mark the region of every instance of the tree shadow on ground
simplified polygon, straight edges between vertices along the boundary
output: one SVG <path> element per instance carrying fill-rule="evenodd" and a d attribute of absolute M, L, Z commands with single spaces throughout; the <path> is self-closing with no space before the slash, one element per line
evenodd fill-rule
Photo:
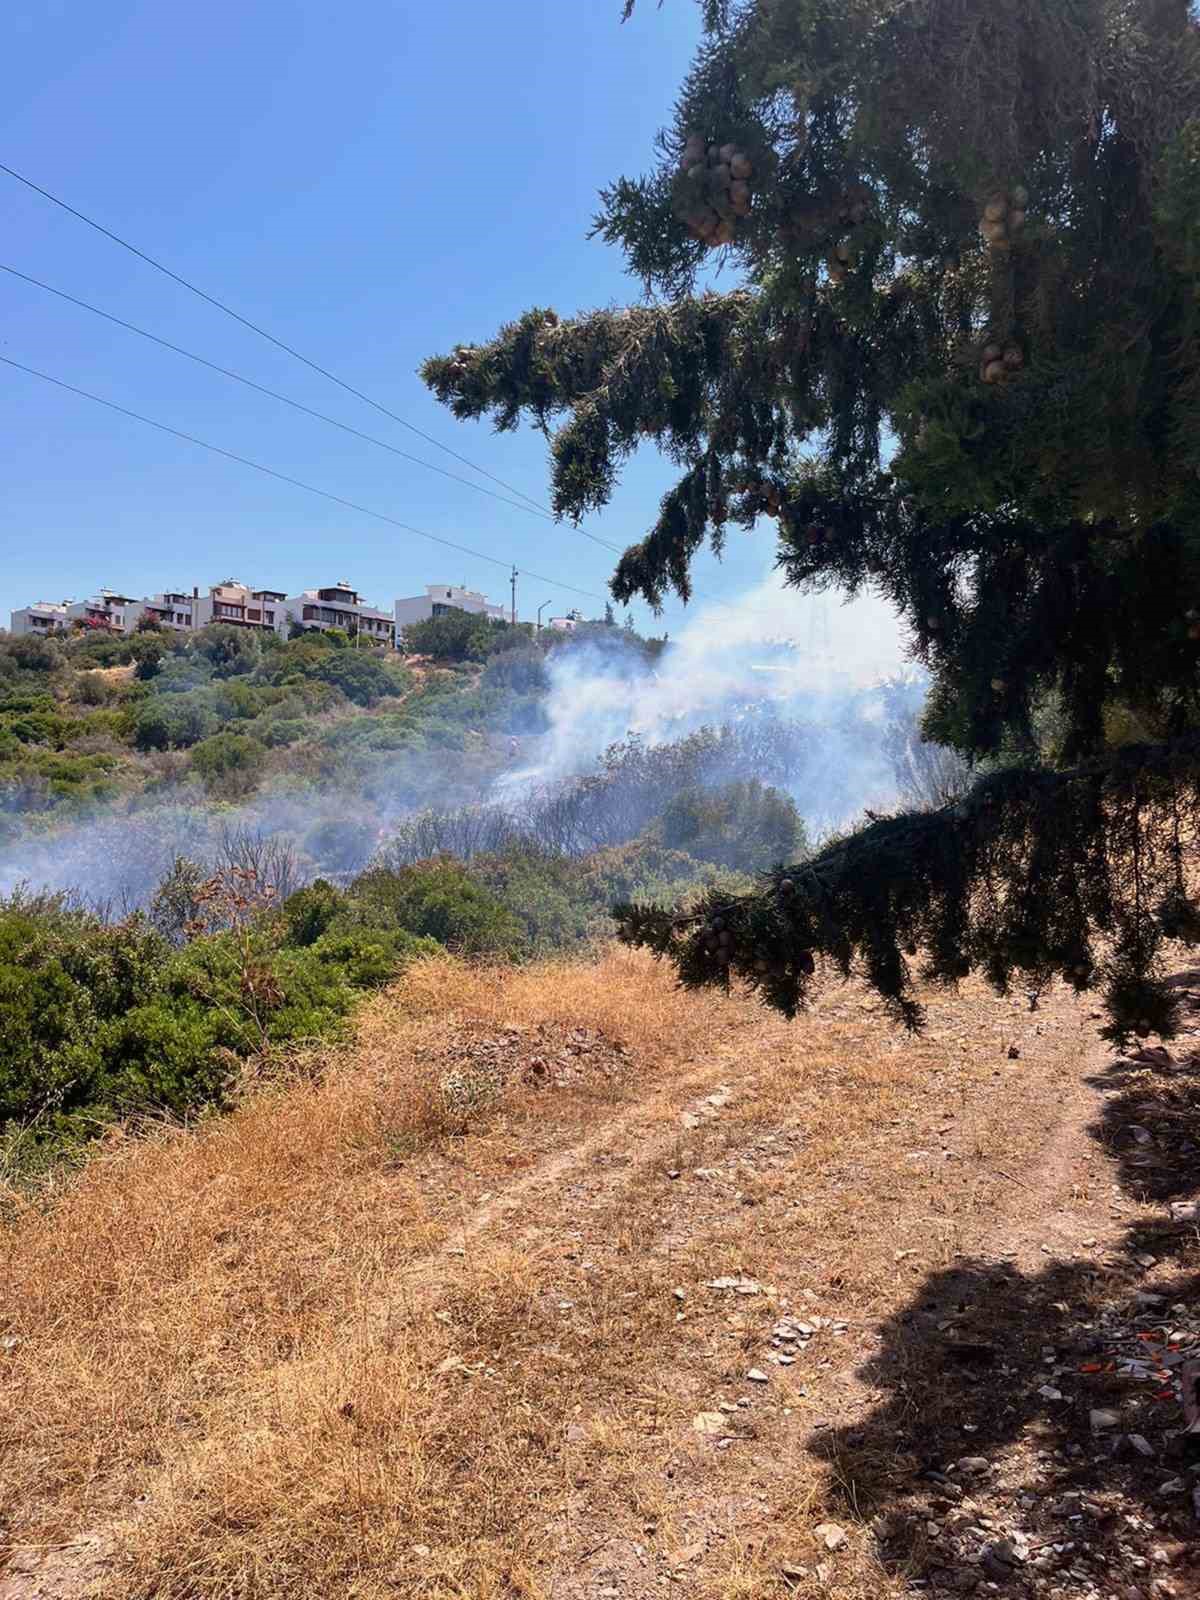
<path fill-rule="evenodd" d="M 1029 1275 L 1009 1262 L 967 1258 L 926 1277 L 909 1303 L 882 1327 L 880 1347 L 857 1374 L 883 1397 L 864 1420 L 814 1435 L 809 1448 L 828 1464 L 831 1494 L 853 1515 L 870 1517 L 885 1567 L 923 1582 L 925 1594 L 969 1593 L 983 1584 L 1030 1596 L 1193 1596 L 1200 1593 L 1200 1429 L 1187 1430 L 1200 1412 L 1200 1227 L 1163 1211 L 1163 1217 L 1128 1228 L 1118 1246 L 1098 1259 L 1047 1260 L 1043 1270 Z M 1200 1056 L 1173 1061 L 1165 1051 L 1144 1051 L 1094 1080 L 1108 1093 L 1090 1133 L 1114 1155 L 1121 1188 L 1139 1200 L 1172 1200 L 1200 1193 Z"/>

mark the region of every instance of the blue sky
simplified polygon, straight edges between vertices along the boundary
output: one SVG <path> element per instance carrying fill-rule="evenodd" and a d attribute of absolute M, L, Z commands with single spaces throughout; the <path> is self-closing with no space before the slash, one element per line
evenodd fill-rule
<path fill-rule="evenodd" d="M 622 28 L 617 0 L 461 0 L 336 5 L 330 0 L 212 0 L 203 7 L 119 0 L 88 6 L 14 0 L 0 72 L 0 158 L 437 437 L 545 503 L 546 443 L 533 431 L 496 436 L 487 424 L 459 424 L 430 399 L 415 373 L 424 356 L 484 338 L 534 303 L 563 313 L 637 297 L 618 252 L 586 236 L 601 184 L 643 170 L 697 36 L 697 8 L 688 0 L 645 6 Z M 438 580 L 464 581 L 507 599 L 504 571 L 347 512 L 1 366 L 0 623 L 13 605 L 110 587 L 138 594 L 232 576 L 287 590 L 347 578 L 379 605 Z M 344 436 L 0 273 L 0 354 L 412 524 L 603 596 L 613 557 L 565 525 L 553 526 Z M 463 469 L 0 173 L 1 260 L 453 471 Z M 618 546 L 642 534 L 672 474 L 648 449 L 629 468 L 614 503 L 587 526 Z M 749 540 L 735 532 L 724 562 L 701 558 L 696 581 L 708 594 L 732 597 L 763 578 L 774 562 L 767 528 Z M 525 577 L 518 592 L 521 612 L 599 607 Z M 682 622 L 673 605 L 658 628 Z"/>

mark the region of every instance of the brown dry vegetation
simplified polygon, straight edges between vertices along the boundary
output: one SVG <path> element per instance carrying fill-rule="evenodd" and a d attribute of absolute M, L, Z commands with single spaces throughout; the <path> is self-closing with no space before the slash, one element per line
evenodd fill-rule
<path fill-rule="evenodd" d="M 14 1559 L 0 1595 L 183 1597 L 576 1597 L 684 1592 L 733 1600 L 795 1592 L 860 1598 L 902 1592 L 905 1561 L 885 1560 L 867 1525 L 904 1469 L 906 1441 L 877 1432 L 853 1460 L 842 1440 L 882 1396 L 860 1377 L 886 1319 L 957 1261 L 1000 1253 L 1027 1272 L 1045 1265 L 1045 1240 L 1069 1255 L 1107 1207 L 1107 1175 L 1081 1135 L 1092 1103 L 1080 1077 L 1094 1037 L 1085 1005 L 1060 995 L 1036 1014 L 968 984 L 957 998 L 933 996 L 929 1034 L 906 1040 L 854 986 L 835 987 L 811 1016 L 790 1026 L 743 998 L 681 993 L 648 958 L 617 950 L 597 960 L 494 972 L 443 959 L 423 963 L 365 1011 L 353 1050 L 251 1096 L 230 1116 L 145 1139 L 119 1135 L 48 1204 L 28 1205 L 6 1233 L 0 1479 Z M 759 1385 L 744 1376 L 767 1361 L 769 1329 L 782 1309 L 839 1320 Z M 517 1063 L 507 1082 L 466 1118 L 440 1091 L 441 1074 L 478 1059 Z M 833 1515 L 850 1530 L 849 1545 L 830 1556 L 814 1544 L 813 1527 Z M 763 1292 L 733 1297 L 704 1287 L 719 1274 L 748 1274 Z M 695 1431 L 694 1416 L 729 1404 L 725 1441 Z"/>

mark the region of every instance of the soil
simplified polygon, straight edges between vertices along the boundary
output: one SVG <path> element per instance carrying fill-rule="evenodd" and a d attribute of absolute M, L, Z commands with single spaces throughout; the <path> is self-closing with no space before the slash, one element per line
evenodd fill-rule
<path fill-rule="evenodd" d="M 467 1137 L 396 1159 L 425 1196 L 442 1241 L 370 1308 L 381 1329 L 454 1302 L 457 1272 L 501 1244 L 534 1263 L 538 1337 L 514 1333 L 510 1359 L 538 1370 L 529 1390 L 554 1441 L 556 1472 L 521 1537 L 531 1576 L 493 1593 L 585 1600 L 670 1594 L 722 1597 L 1000 1594 L 1081 1600 L 1165 1600 L 1200 1595 L 1200 1432 L 1186 1432 L 1196 1399 L 1189 1363 L 1200 1349 L 1200 1227 L 1173 1219 L 1169 1203 L 1200 1194 L 1200 1022 L 1172 1046 L 1118 1061 L 1098 1040 L 1092 1002 L 1063 989 L 1031 1003 L 973 988 L 931 1000 L 929 1033 L 919 1042 L 894 1034 L 869 996 L 844 985 L 795 1026 L 764 1014 L 660 1079 L 641 1082 L 636 1057 L 588 1026 L 496 1029 L 461 1023 L 430 1056 L 430 1069 L 484 1085 L 463 1116 Z M 130 1513 L 51 1551 L 14 1549 L 0 1600 L 65 1600 L 122 1592 L 120 1551 L 139 1515 Z M 420 1543 L 386 1593 L 442 1596 L 436 1549 Z M 474 1382 L 486 1356 L 503 1371 L 504 1349 L 475 1349 L 465 1328 L 458 1356 L 436 1368 L 446 1386 Z M 612 1308 L 654 1299 L 654 1330 Z M 508 1108 L 503 1122 L 488 1124 L 487 1094 Z"/>

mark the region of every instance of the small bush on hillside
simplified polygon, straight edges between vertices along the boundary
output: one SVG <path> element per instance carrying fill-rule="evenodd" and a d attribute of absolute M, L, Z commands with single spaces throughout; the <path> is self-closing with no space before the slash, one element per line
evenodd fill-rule
<path fill-rule="evenodd" d="M 306 947 L 315 943 L 332 925 L 339 918 L 348 919 L 351 902 L 348 896 L 323 879 L 318 879 L 287 898 L 281 908 L 285 942 L 298 947 Z"/>
<path fill-rule="evenodd" d="M 410 959 L 436 950 L 434 942 L 403 930 L 301 918 L 294 903 L 283 918 L 257 916 L 224 932 L 189 937 L 206 904 L 204 871 L 194 863 L 178 862 L 155 907 L 159 929 L 137 918 L 112 925 L 56 896 L 16 897 L 0 905 L 0 1133 L 19 1125 L 30 1129 L 34 1142 L 56 1144 L 86 1136 L 114 1114 L 167 1110 L 178 1115 L 223 1100 L 241 1061 L 262 1051 L 338 1035 L 359 992 L 389 982 Z"/>
<path fill-rule="evenodd" d="M 171 655 L 164 662 L 155 678 L 154 689 L 158 694 L 182 693 L 195 688 L 207 686 L 212 680 L 214 675 L 212 663 L 201 654 Z"/>
<path fill-rule="evenodd" d="M 153 997 L 169 952 L 158 935 L 134 925 L 109 928 L 53 897 L 37 902 L 14 899 L 0 905 L 0 1033 L 5 1043 L 0 1055 L 0 1121 L 27 1120 L 87 1105 L 112 1094 L 106 1083 L 105 1029 Z"/>
<path fill-rule="evenodd" d="M 96 670 L 80 672 L 75 679 L 73 690 L 75 699 L 81 704 L 89 706 L 100 706 L 106 704 L 112 697 L 112 690 L 108 681 Z"/>
<path fill-rule="evenodd" d="M 136 746 L 142 750 L 188 749 L 218 732 L 219 720 L 204 689 L 168 695 L 153 695 L 139 706 L 135 715 L 133 734 Z"/>
<path fill-rule="evenodd" d="M 351 898 L 356 916 L 366 925 L 398 928 L 429 937 L 448 948 L 466 954 L 520 955 L 527 946 L 521 923 L 459 862 L 443 858 L 392 871 L 380 867 L 366 872 L 352 885 Z"/>
<path fill-rule="evenodd" d="M 128 664 L 132 659 L 132 640 L 123 636 L 110 634 L 102 630 L 81 632 L 68 641 L 64 648 L 68 659 L 77 667 L 85 665 L 108 667 Z"/>
<path fill-rule="evenodd" d="M 572 948 L 598 929 L 601 906 L 594 894 L 590 894 L 583 863 L 570 858 L 546 854 L 527 847 L 478 857 L 472 861 L 471 872 L 522 925 L 526 947 L 531 953 L 542 954 Z"/>
<path fill-rule="evenodd" d="M 210 794 L 233 798 L 251 793 L 257 786 L 262 774 L 266 753 L 265 747 L 257 740 L 249 736 L 225 732 L 214 735 L 196 745 L 192 753 L 192 766 Z"/>
<path fill-rule="evenodd" d="M 662 814 L 661 834 L 664 845 L 706 861 L 746 873 L 761 872 L 776 864 L 796 860 L 807 847 L 804 824 L 792 800 L 781 791 L 752 779 L 730 783 L 714 789 L 687 788 L 669 801 Z"/>
<path fill-rule="evenodd" d="M 203 892 L 211 877 L 210 871 L 202 864 L 185 856 L 178 856 L 159 884 L 151 900 L 147 914 L 150 925 L 175 946 L 183 944 L 200 916 L 204 903 Z"/>
<path fill-rule="evenodd" d="M 334 926 L 311 944 L 311 953 L 320 964 L 336 968 L 352 986 L 363 989 L 379 988 L 394 980 L 405 964 L 422 956 L 436 954 L 443 948 L 433 938 L 418 936 L 401 929 L 387 930 L 354 926 Z"/>
<path fill-rule="evenodd" d="M 284 747 L 298 743 L 308 737 L 311 730 L 308 723 L 300 718 L 271 716 L 258 719 L 253 729 L 254 736 L 258 738 L 269 748 Z"/>
<path fill-rule="evenodd" d="M 312 670 L 312 675 L 338 689 L 353 703 L 363 706 L 373 705 L 383 698 L 403 693 L 405 676 L 391 668 L 369 650 L 356 649 L 330 652 Z"/>
<path fill-rule="evenodd" d="M 32 634 L 9 636 L 0 642 L 0 658 L 11 670 L 28 673 L 49 674 L 59 670 L 65 662 L 65 653 L 61 644 L 57 639 Z"/>
<path fill-rule="evenodd" d="M 503 690 L 523 696 L 544 694 L 549 687 L 549 677 L 543 652 L 532 646 L 527 645 L 493 653 L 489 658 L 482 676 L 481 685 L 486 690 Z"/>

